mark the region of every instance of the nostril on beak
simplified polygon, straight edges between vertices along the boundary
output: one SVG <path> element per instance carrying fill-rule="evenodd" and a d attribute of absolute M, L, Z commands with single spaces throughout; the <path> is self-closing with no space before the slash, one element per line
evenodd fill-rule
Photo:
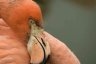
<path fill-rule="evenodd" d="M 41 40 L 44 46 L 46 47 L 46 45 L 42 37 Z"/>
<path fill-rule="evenodd" d="M 39 64 L 46 64 L 47 57 L 46 56 L 46 49 L 42 46 L 44 45 L 46 48 L 46 45 L 42 37 L 41 39 L 41 43 L 39 40 L 36 36 L 34 36 L 37 40 L 41 46 L 43 50 L 44 54 L 44 56 L 43 61 Z M 43 42 L 43 45 L 42 44 Z"/>

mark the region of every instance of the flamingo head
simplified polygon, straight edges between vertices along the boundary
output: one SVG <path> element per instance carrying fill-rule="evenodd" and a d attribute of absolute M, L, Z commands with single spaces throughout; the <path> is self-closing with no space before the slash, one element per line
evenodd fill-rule
<path fill-rule="evenodd" d="M 34 63 L 39 64 L 41 61 L 44 64 L 45 64 L 46 60 L 46 59 L 50 53 L 50 48 L 48 42 L 47 43 L 46 38 L 43 32 L 44 31 L 42 25 L 42 14 L 39 6 L 34 1 L 30 0 L 0 0 L 0 17 L 3 18 L 4 21 L 11 27 L 14 32 L 18 37 L 21 41 L 29 43 L 27 44 L 27 48 L 31 59 L 30 62 L 30 63 Z"/>
<path fill-rule="evenodd" d="M 42 27 L 42 15 L 39 5 L 38 7 L 38 3 L 37 5 L 34 1 L 30 0 L 8 0 L 4 1 L 4 0 L 3 1 L 1 0 L 2 6 L 1 8 L 0 6 L 0 15 L 2 19 L 3 17 L 3 19 L 12 29 L 21 39 L 22 40 L 26 40 L 28 35 L 30 31 L 30 24 L 29 26 L 30 20 L 34 20 L 37 25 L 41 27 Z"/>

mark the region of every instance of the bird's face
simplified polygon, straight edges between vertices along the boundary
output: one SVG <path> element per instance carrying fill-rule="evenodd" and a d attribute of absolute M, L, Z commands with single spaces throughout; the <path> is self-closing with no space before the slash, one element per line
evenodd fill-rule
<path fill-rule="evenodd" d="M 21 41 L 29 43 L 27 44 L 27 48 L 31 58 L 30 62 L 32 63 L 36 63 L 37 64 L 41 62 L 45 63 L 46 59 L 50 53 L 50 48 L 48 43 L 47 42 L 45 37 L 43 33 L 42 24 L 42 16 L 41 11 L 39 7 L 34 1 L 30 0 L 19 0 L 21 1 L 17 0 L 9 0 L 3 3 L 5 3 L 7 2 L 7 4 L 3 6 L 3 5 L 2 3 L 3 9 L 2 7 L 0 11 L 1 15 L 1 16 L 6 23 L 10 26 L 16 35 L 18 35 L 18 37 Z M 29 35 L 29 39 L 28 37 Z"/>
<path fill-rule="evenodd" d="M 41 26 L 42 24 L 42 16 L 41 11 L 39 7 L 34 1 L 30 0 L 25 0 L 21 1 L 21 0 L 20 1 L 16 0 L 14 2 L 10 2 L 6 1 L 7 2 L 6 7 L 5 5 L 2 9 L 1 7 L 2 10 L 0 11 L 2 12 L 1 16 L 5 21 L 13 30 L 15 32 L 16 32 L 19 37 L 23 40 L 23 39 L 26 40 L 27 38 L 27 36 L 30 31 L 30 26 L 29 22 L 30 24 L 30 19 L 34 20 L 38 26 Z"/>

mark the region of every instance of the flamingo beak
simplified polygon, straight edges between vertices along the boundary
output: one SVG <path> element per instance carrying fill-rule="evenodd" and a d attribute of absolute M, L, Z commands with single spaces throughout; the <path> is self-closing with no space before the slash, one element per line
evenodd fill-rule
<path fill-rule="evenodd" d="M 37 26 L 34 20 L 30 20 L 29 23 L 30 21 L 31 32 L 30 33 L 30 37 L 28 42 L 27 47 L 30 57 L 31 60 L 30 61 L 31 64 L 46 64 L 46 61 L 48 57 L 50 54 L 50 47 L 48 41 L 46 40 L 46 36 L 44 35 L 44 31 L 41 27 Z"/>

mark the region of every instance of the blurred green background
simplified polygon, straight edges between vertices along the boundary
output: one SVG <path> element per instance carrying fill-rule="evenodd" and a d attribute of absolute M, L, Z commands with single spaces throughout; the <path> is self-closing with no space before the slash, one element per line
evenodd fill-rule
<path fill-rule="evenodd" d="M 45 29 L 45 30 L 52 34 L 53 35 L 57 38 L 62 41 L 76 54 L 79 59 L 81 63 L 82 64 L 96 64 L 96 49 L 95 51 L 96 47 L 96 19 L 96 1 L 94 0 L 67 0 L 69 1 L 61 0 L 36 0 L 41 6 L 44 17 L 45 25 L 44 23 Z"/>

